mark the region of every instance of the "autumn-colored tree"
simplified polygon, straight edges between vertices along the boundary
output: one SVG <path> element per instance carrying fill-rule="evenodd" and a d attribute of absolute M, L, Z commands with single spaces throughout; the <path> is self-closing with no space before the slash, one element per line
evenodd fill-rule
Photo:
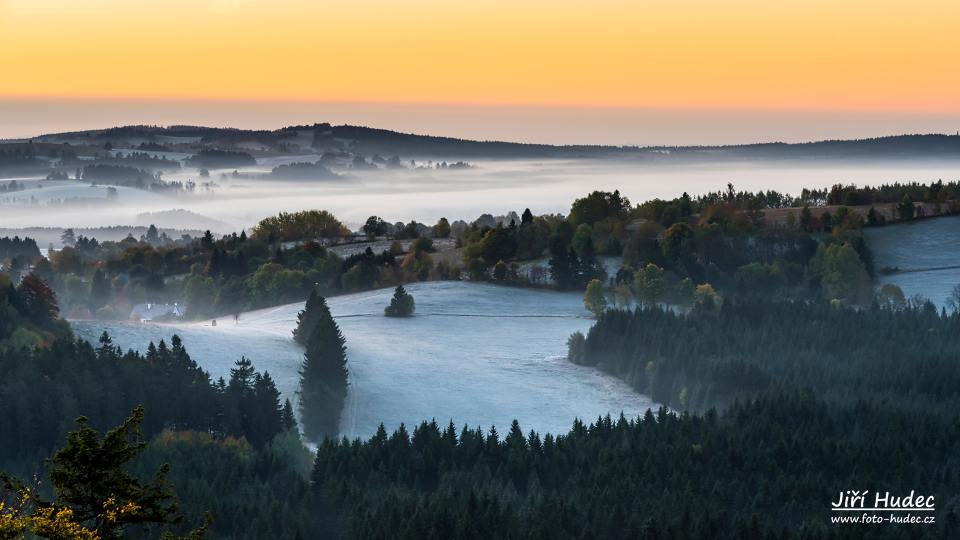
<path fill-rule="evenodd" d="M 837 299 L 847 302 L 859 303 L 868 302 L 870 295 L 870 280 L 864 264 L 856 250 L 848 243 L 833 243 L 831 244 L 820 244 L 810 264 L 809 271 L 814 278 L 819 280 L 820 287 L 826 299 Z"/>
<path fill-rule="evenodd" d="M 441 217 L 436 224 L 433 229 L 433 233 L 434 237 L 439 238 L 449 238 L 451 231 L 451 226 L 449 222 L 446 217 Z"/>
<path fill-rule="evenodd" d="M 55 293 L 48 284 L 34 273 L 29 273 L 21 282 L 16 289 L 24 305 L 31 320 L 37 324 L 43 325 L 57 320 L 59 316 L 59 309 Z"/>
<path fill-rule="evenodd" d="M 664 275 L 664 270 L 655 264 L 650 263 L 641 269 L 636 271 L 634 275 L 633 286 L 636 299 L 640 304 L 653 305 L 661 298 L 666 289 L 666 283 Z"/>
<path fill-rule="evenodd" d="M 587 285 L 583 300 L 585 307 L 597 317 L 603 314 L 607 307 L 607 302 L 603 288 L 603 283 L 598 279 L 592 279 Z"/>
<path fill-rule="evenodd" d="M 78 522 L 70 508 L 58 508 L 51 506 L 39 506 L 34 491 L 8 478 L 4 478 L 3 496 L 0 500 L 0 540 L 11 540 L 24 538 L 28 535 L 55 540 L 100 540 L 101 536 L 95 531 Z"/>
<path fill-rule="evenodd" d="M 702 311 L 707 312 L 715 311 L 720 307 L 722 300 L 720 296 L 715 290 L 712 285 L 708 283 L 704 283 L 697 286 L 694 292 L 694 303 L 696 308 Z"/>
<path fill-rule="evenodd" d="M 324 210 L 311 210 L 292 213 L 282 212 L 276 216 L 265 218 L 254 227 L 252 236 L 256 239 L 264 239 L 270 241 L 285 241 L 322 239 L 328 239 L 348 236 L 350 232 L 334 215 Z"/>
<path fill-rule="evenodd" d="M 676 260 L 688 254 L 693 249 L 694 235 L 694 231 L 686 222 L 679 222 L 674 224 L 666 230 L 663 236 L 662 250 L 665 257 L 669 260 Z"/>

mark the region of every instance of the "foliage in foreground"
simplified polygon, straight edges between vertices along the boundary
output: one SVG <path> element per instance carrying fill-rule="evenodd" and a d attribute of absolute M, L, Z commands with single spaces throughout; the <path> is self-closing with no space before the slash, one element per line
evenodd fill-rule
<path fill-rule="evenodd" d="M 83 417 L 77 419 L 78 429 L 68 434 L 66 446 L 57 451 L 50 460 L 51 469 L 49 475 L 55 496 L 52 501 L 46 501 L 27 488 L 10 479 L 5 479 L 6 499 L 13 502 L 10 507 L 0 502 L 0 538 L 20 538 L 27 534 L 58 540 L 74 539 L 93 540 L 122 538 L 130 528 L 136 528 L 140 534 L 149 533 L 151 525 L 163 530 L 181 520 L 171 487 L 165 479 L 170 467 L 165 463 L 156 469 L 153 483 L 144 483 L 126 470 L 127 465 L 146 447 L 139 430 L 144 417 L 143 407 L 137 407 L 126 421 L 100 438 Z M 203 537 L 204 527 L 187 535 L 194 539 Z M 163 538 L 176 538 L 171 534 L 163 532 Z"/>

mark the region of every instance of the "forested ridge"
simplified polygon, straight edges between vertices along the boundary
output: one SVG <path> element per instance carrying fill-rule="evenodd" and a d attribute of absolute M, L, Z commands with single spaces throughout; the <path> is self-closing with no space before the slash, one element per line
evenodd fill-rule
<path fill-rule="evenodd" d="M 131 125 L 97 130 L 45 134 L 36 138 L 36 142 L 71 140 L 84 141 L 94 138 L 104 141 L 131 139 L 164 140 L 180 137 L 202 139 L 203 147 L 218 148 L 252 142 L 271 146 L 298 131 L 316 131 L 315 137 L 323 141 L 345 140 L 369 153 L 377 152 L 389 155 L 397 153 L 419 156 L 432 156 L 456 159 L 466 157 L 488 157 L 513 158 L 643 156 L 660 160 L 679 159 L 694 156 L 709 160 L 755 158 L 830 159 L 885 159 L 929 157 L 954 158 L 959 144 L 957 136 L 942 134 L 909 134 L 874 138 L 843 140 L 826 140 L 807 143 L 768 143 L 722 146 L 660 146 L 652 147 L 585 145 L 568 145 L 564 146 L 496 141 L 482 141 L 406 133 L 363 126 L 317 123 L 312 125 L 289 126 L 274 130 L 252 130 L 198 126 L 166 126 Z"/>

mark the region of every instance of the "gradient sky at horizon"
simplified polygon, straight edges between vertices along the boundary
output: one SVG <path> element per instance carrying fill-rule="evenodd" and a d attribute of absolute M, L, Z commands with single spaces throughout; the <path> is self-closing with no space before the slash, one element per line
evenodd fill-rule
<path fill-rule="evenodd" d="M 202 103 L 215 103 L 234 114 L 237 127 L 265 127 L 245 115 L 245 109 L 300 109 L 304 123 L 326 120 L 309 116 L 314 111 L 333 111 L 346 117 L 382 109 L 386 127 L 418 132 L 440 129 L 449 135 L 562 142 L 666 144 L 787 140 L 927 131 L 955 132 L 960 114 L 960 2 L 941 0 L 758 1 L 539 0 L 411 1 L 357 0 L 336 3 L 301 0 L 85 0 L 0 0 L 0 105 L 21 110 L 23 119 L 51 104 L 76 107 L 76 115 L 65 115 L 64 127 L 104 127 L 73 122 L 88 103 L 160 103 L 147 122 L 174 123 Z M 0 121 L 0 137 L 35 135 L 16 116 Z M 583 126 L 601 140 L 583 140 Z M 103 122 L 117 122 L 121 115 L 105 115 Z M 510 112 L 485 116 L 483 110 Z M 560 111 L 556 120 L 543 111 Z"/>

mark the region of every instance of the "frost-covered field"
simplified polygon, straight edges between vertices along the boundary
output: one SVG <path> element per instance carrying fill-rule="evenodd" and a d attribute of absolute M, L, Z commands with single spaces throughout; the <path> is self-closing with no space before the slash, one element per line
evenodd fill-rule
<path fill-rule="evenodd" d="M 864 230 L 875 259 L 875 266 L 878 271 L 886 267 L 910 271 L 889 275 L 879 275 L 879 284 L 892 283 L 898 285 L 908 298 L 918 294 L 929 299 L 939 306 L 944 305 L 953 287 L 960 283 L 960 216 L 948 216 Z"/>
<path fill-rule="evenodd" d="M 417 316 L 410 319 L 390 319 L 381 314 L 393 291 L 386 289 L 331 298 L 328 302 L 347 340 L 351 386 L 341 431 L 348 436 L 370 436 L 382 421 L 389 429 L 434 418 L 443 424 L 452 419 L 458 425 L 506 428 L 516 417 L 525 430 L 564 432 L 576 416 L 590 421 L 601 414 L 637 416 L 654 404 L 619 380 L 565 361 L 566 339 L 573 331 L 589 329 L 590 321 L 578 295 L 456 282 L 414 284 L 408 288 L 417 300 Z M 179 333 L 192 356 L 215 377 L 228 375 L 232 363 L 242 354 L 251 358 L 258 369 L 268 369 L 285 396 L 294 397 L 302 351 L 289 337 L 302 304 L 293 304 L 244 314 L 236 325 L 232 319 L 221 319 L 215 328 L 209 322 L 177 325 L 145 325 L 129 323 L 75 322 L 73 327 L 83 336 L 94 340 L 105 328 L 122 347 L 144 349 L 149 341 Z"/>

